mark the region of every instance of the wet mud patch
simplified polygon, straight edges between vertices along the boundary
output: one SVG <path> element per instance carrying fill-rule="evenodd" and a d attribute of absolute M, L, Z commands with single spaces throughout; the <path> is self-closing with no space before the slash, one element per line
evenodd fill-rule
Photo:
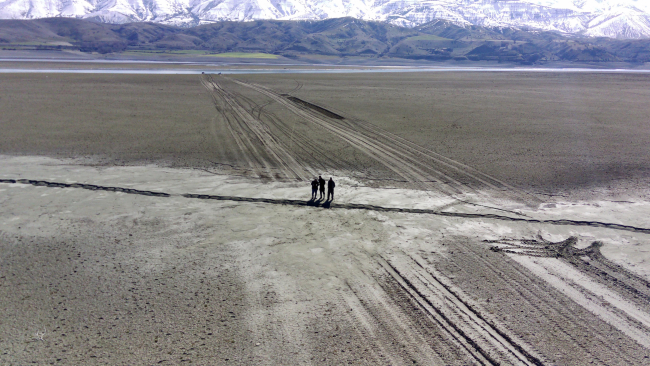
<path fill-rule="evenodd" d="M 346 118 L 344 117 L 324 108 L 309 102 L 303 100 L 293 96 L 287 96 L 287 99 L 297 104 L 315 111 L 327 117 L 335 119 L 342 120 Z"/>

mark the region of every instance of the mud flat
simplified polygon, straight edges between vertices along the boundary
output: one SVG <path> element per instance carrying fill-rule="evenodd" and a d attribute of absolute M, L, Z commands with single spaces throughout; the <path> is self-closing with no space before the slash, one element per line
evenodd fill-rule
<path fill-rule="evenodd" d="M 473 167 L 518 187 L 546 193 L 569 192 L 575 188 L 584 192 L 586 187 L 596 191 L 623 185 L 625 191 L 647 188 L 649 172 L 646 162 L 649 125 L 648 118 L 650 95 L 646 87 L 650 76 L 643 74 L 527 73 L 452 72 L 448 73 L 351 75 L 298 75 L 287 77 L 272 75 L 238 76 L 237 79 L 255 82 L 271 88 L 290 91 L 299 85 L 292 95 L 318 104 L 330 110 L 360 119 L 442 155 Z M 636 181 L 636 187 L 628 185 Z"/>
<path fill-rule="evenodd" d="M 340 134 L 352 131 L 374 139 L 384 138 L 381 148 L 395 143 L 386 139 L 402 138 L 413 144 L 468 166 L 517 188 L 546 195 L 563 195 L 589 191 L 622 199 L 631 193 L 644 196 L 650 173 L 646 161 L 649 130 L 650 94 L 646 87 L 650 76 L 642 74 L 522 73 L 451 73 L 311 75 L 264 75 L 214 76 L 213 81 L 253 120 L 258 120 L 285 151 L 316 170 L 335 170 L 380 184 L 408 180 L 427 180 L 424 176 L 405 178 L 385 166 L 389 158 L 360 150 L 364 143 L 342 139 Z M 4 75 L 0 99 L 5 129 L 0 139 L 0 154 L 32 154 L 71 158 L 88 156 L 113 165 L 154 162 L 180 167 L 223 168 L 233 164 L 239 171 L 258 170 L 250 175 L 259 177 L 263 162 L 253 161 L 253 168 L 245 156 L 266 152 L 236 149 L 232 133 L 241 123 L 255 144 L 259 136 L 252 132 L 241 115 L 229 116 L 234 125 L 222 116 L 233 108 L 218 95 L 215 103 L 225 103 L 226 108 L 216 113 L 212 94 L 195 75 L 62 75 L 18 74 Z M 319 106 L 345 119 L 340 120 L 314 110 L 292 98 Z M 266 176 L 278 176 L 279 162 L 267 158 Z M 337 132 L 322 126 L 331 123 L 346 128 Z M 322 119 L 321 124 L 316 123 L 298 110 Z M 378 137 L 377 129 L 392 136 Z M 410 157 L 430 166 L 431 161 Z"/>
<path fill-rule="evenodd" d="M 370 188 L 346 177 L 335 177 L 341 188 L 329 209 L 315 205 L 296 206 L 285 202 L 297 199 L 308 200 L 309 194 L 301 182 L 266 182 L 194 170 L 154 167 L 88 167 L 73 161 L 34 157 L 1 157 L 0 216 L 2 325 L 0 329 L 0 359 L 7 363 L 117 364 L 139 360 L 144 363 L 176 363 L 187 361 L 214 364 L 342 364 L 532 364 L 648 364 L 649 328 L 650 234 L 618 227 L 561 225 L 539 222 L 544 219 L 588 220 L 598 208 L 588 202 L 519 212 L 528 220 L 510 221 L 495 217 L 490 208 L 466 207 L 443 194 L 418 190 Z M 603 222 L 621 221 L 641 226 L 650 209 L 650 204 L 610 205 L 599 212 Z M 419 208 L 424 213 L 401 213 L 381 209 L 388 208 Z M 41 181 L 16 177 L 46 177 Z M 430 208 L 450 215 L 430 214 Z"/>
<path fill-rule="evenodd" d="M 571 101 L 548 113 L 561 100 L 554 91 L 562 82 L 546 75 L 433 75 L 403 76 L 303 76 L 294 80 L 278 76 L 24 75 L 4 75 L 0 99 L 7 133 L 0 136 L 0 349 L 2 363 L 116 364 L 143 363 L 255 364 L 650 365 L 650 198 L 642 184 L 648 176 L 641 141 L 649 132 L 640 116 L 649 108 L 642 76 L 600 75 L 602 84 L 620 92 L 621 100 L 593 115 L 598 124 L 579 114 L 610 100 L 590 78 L 569 79 Z M 308 180 L 320 173 L 338 182 L 334 202 L 309 201 Z M 470 110 L 477 119 L 457 120 L 460 133 L 446 124 Z M 600 169 L 601 164 L 625 167 L 621 172 Z M 494 103 L 519 109 L 489 108 Z"/>

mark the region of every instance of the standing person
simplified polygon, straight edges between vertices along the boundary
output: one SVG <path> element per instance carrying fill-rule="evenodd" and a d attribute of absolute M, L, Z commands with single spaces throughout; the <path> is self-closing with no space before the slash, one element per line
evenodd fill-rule
<path fill-rule="evenodd" d="M 312 194 L 312 200 L 316 199 L 318 189 L 319 185 L 317 178 L 313 178 L 315 179 L 311 182 Z"/>
<path fill-rule="evenodd" d="M 332 201 L 334 197 L 334 193 L 335 183 L 332 178 L 331 176 L 328 182 L 328 189 L 327 200 L 330 200 L 330 196 L 331 194 L 331 199 Z"/>
<path fill-rule="evenodd" d="M 319 178 L 319 187 L 320 187 L 319 191 L 320 195 L 319 199 L 323 199 L 322 198 L 325 194 L 325 181 L 320 175 Z"/>

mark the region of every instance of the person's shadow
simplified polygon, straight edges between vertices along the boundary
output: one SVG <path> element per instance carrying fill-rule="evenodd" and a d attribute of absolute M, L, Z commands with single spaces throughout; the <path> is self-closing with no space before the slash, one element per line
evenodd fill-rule
<path fill-rule="evenodd" d="M 330 208 L 332 200 L 326 198 L 324 202 L 324 198 L 322 197 L 318 198 L 312 197 L 307 203 L 308 206 L 321 207 L 326 208 Z"/>
<path fill-rule="evenodd" d="M 333 200 L 328 199 L 323 203 L 322 207 L 325 208 L 330 208 L 331 204 Z"/>

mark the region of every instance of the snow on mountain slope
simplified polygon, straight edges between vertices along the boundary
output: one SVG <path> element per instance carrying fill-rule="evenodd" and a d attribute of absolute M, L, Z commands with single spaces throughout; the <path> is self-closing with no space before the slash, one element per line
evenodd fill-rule
<path fill-rule="evenodd" d="M 624 38 L 644 38 L 650 36 L 650 15 L 634 8 L 620 7 L 607 10 L 589 21 L 585 34 L 590 36 L 599 37 Z"/>
<path fill-rule="evenodd" d="M 309 20 L 343 17 L 353 17 L 366 20 L 386 21 L 399 25 L 411 27 L 426 23 L 435 19 L 445 19 L 460 25 L 476 25 L 496 27 L 516 27 L 558 31 L 567 33 L 618 38 L 650 38 L 650 0 L 310 0 L 0 0 L 0 18 L 11 19 L 29 19 L 58 16 L 88 18 L 104 22 L 117 23 L 140 21 L 149 21 L 182 26 L 188 26 L 218 21 L 250 21 L 259 19 Z"/>

